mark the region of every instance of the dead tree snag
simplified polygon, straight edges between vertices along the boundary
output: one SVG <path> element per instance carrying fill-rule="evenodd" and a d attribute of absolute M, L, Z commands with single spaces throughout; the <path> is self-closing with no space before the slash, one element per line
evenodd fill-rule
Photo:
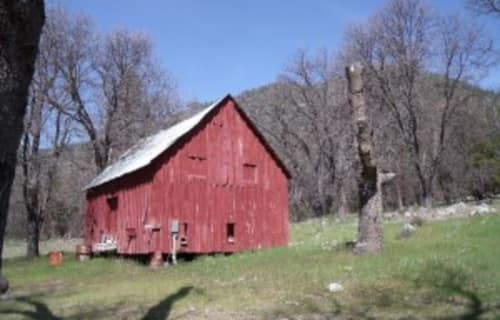
<path fill-rule="evenodd" d="M 373 131 L 369 124 L 368 119 L 364 94 L 363 69 L 362 64 L 354 64 L 346 68 L 346 76 L 348 81 L 349 95 L 349 102 L 353 112 L 353 120 L 355 129 L 358 152 L 361 164 L 361 176 L 358 183 L 358 189 L 360 205 L 359 217 L 358 238 L 354 251 L 359 254 L 377 252 L 382 248 L 383 238 L 383 227 L 381 214 L 382 210 L 382 201 L 381 190 L 382 184 L 390 180 L 394 177 L 393 173 L 380 173 L 374 160 L 373 143 Z"/>

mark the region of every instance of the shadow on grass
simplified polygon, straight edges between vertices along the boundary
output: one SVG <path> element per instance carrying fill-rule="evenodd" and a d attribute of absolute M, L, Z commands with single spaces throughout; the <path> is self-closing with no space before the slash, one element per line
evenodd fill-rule
<path fill-rule="evenodd" d="M 429 287 L 435 290 L 436 297 L 446 297 L 448 303 L 460 310 L 460 312 L 451 316 L 436 317 L 436 319 L 449 320 L 447 319 L 476 320 L 486 317 L 496 316 L 495 318 L 500 317 L 500 303 L 494 304 L 483 303 L 479 294 L 473 290 L 473 282 L 467 274 L 459 268 L 448 266 L 440 262 L 429 265 L 415 281 L 416 287 Z"/>
<path fill-rule="evenodd" d="M 30 297 L 28 296 L 14 298 L 13 301 L 30 307 L 30 310 L 22 310 L 13 308 L 7 309 L 0 309 L 0 319 L 2 314 L 5 315 L 16 315 L 21 316 L 27 319 L 46 320 L 94 319 L 98 319 L 99 317 L 115 315 L 120 312 L 120 307 L 107 308 L 92 310 L 67 317 L 62 317 L 55 315 L 49 307 L 44 303 L 38 300 L 40 295 Z M 188 295 L 193 288 L 193 287 L 181 287 L 176 293 L 168 296 L 157 304 L 151 307 L 141 319 L 142 320 L 163 320 L 168 319 L 173 305 L 174 303 Z"/>
<path fill-rule="evenodd" d="M 159 320 L 168 319 L 171 309 L 174 303 L 179 300 L 188 295 L 193 288 L 194 287 L 184 287 L 180 289 L 174 294 L 168 296 L 156 305 L 150 308 L 142 319 L 143 320 L 154 320 L 158 319 Z"/>
<path fill-rule="evenodd" d="M 467 290 L 459 286 L 451 286 L 447 289 L 453 293 L 463 298 L 465 302 L 457 303 L 457 305 L 461 307 L 465 307 L 465 312 L 459 315 L 443 317 L 437 318 L 444 320 L 450 319 L 473 320 L 478 320 L 485 316 L 495 316 L 495 318 L 500 317 L 500 304 L 489 305 L 483 303 L 475 292 Z"/>
<path fill-rule="evenodd" d="M 61 320 L 62 318 L 56 316 L 52 312 L 47 305 L 39 301 L 35 300 L 30 297 L 19 297 L 14 299 L 17 302 L 22 303 L 32 307 L 35 310 L 18 310 L 12 309 L 0 310 L 0 314 L 7 314 L 20 315 L 26 318 L 31 319 L 56 320 Z"/>

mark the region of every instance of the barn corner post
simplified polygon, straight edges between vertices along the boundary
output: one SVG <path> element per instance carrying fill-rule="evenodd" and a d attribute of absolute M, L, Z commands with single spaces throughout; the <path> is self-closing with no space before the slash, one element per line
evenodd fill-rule
<path fill-rule="evenodd" d="M 381 172 L 378 167 L 374 158 L 373 145 L 373 130 L 369 124 L 364 92 L 363 67 L 359 62 L 346 67 L 346 75 L 348 83 L 349 97 L 349 103 L 353 112 L 353 121 L 358 152 L 361 165 L 361 174 L 358 184 L 359 199 L 360 203 L 358 229 L 358 236 L 354 252 L 358 254 L 373 253 L 378 251 L 382 248 L 383 242 L 382 197 L 382 184 L 391 180 L 395 177 L 394 173 L 389 173 Z"/>

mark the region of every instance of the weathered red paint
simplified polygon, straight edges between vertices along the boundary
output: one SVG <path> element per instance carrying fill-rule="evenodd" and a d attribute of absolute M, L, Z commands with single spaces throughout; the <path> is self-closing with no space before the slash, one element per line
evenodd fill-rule
<path fill-rule="evenodd" d="M 172 248 L 170 228 L 173 219 L 179 220 L 179 240 L 185 240 L 185 245 L 178 248 L 182 252 L 197 253 L 228 252 L 287 245 L 289 217 L 288 204 L 288 172 L 257 130 L 232 97 L 228 96 L 196 127 L 173 146 L 159 156 L 148 166 L 89 190 L 87 194 L 87 211 L 85 225 L 85 238 L 88 245 L 96 245 L 105 234 L 117 238 L 118 254 L 148 254 L 154 252 L 171 253 Z"/>

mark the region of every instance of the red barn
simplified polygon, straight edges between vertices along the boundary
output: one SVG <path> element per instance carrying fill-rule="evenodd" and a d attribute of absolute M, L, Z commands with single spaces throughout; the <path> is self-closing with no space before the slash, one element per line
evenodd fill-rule
<path fill-rule="evenodd" d="M 120 254 L 169 254 L 177 252 L 196 253 L 230 252 L 287 245 L 289 220 L 288 201 L 288 171 L 257 129 L 232 97 L 228 95 L 190 118 L 141 141 L 122 155 L 115 163 L 110 165 L 86 187 L 87 208 L 85 224 L 85 241 L 94 251 L 115 250 Z"/>

